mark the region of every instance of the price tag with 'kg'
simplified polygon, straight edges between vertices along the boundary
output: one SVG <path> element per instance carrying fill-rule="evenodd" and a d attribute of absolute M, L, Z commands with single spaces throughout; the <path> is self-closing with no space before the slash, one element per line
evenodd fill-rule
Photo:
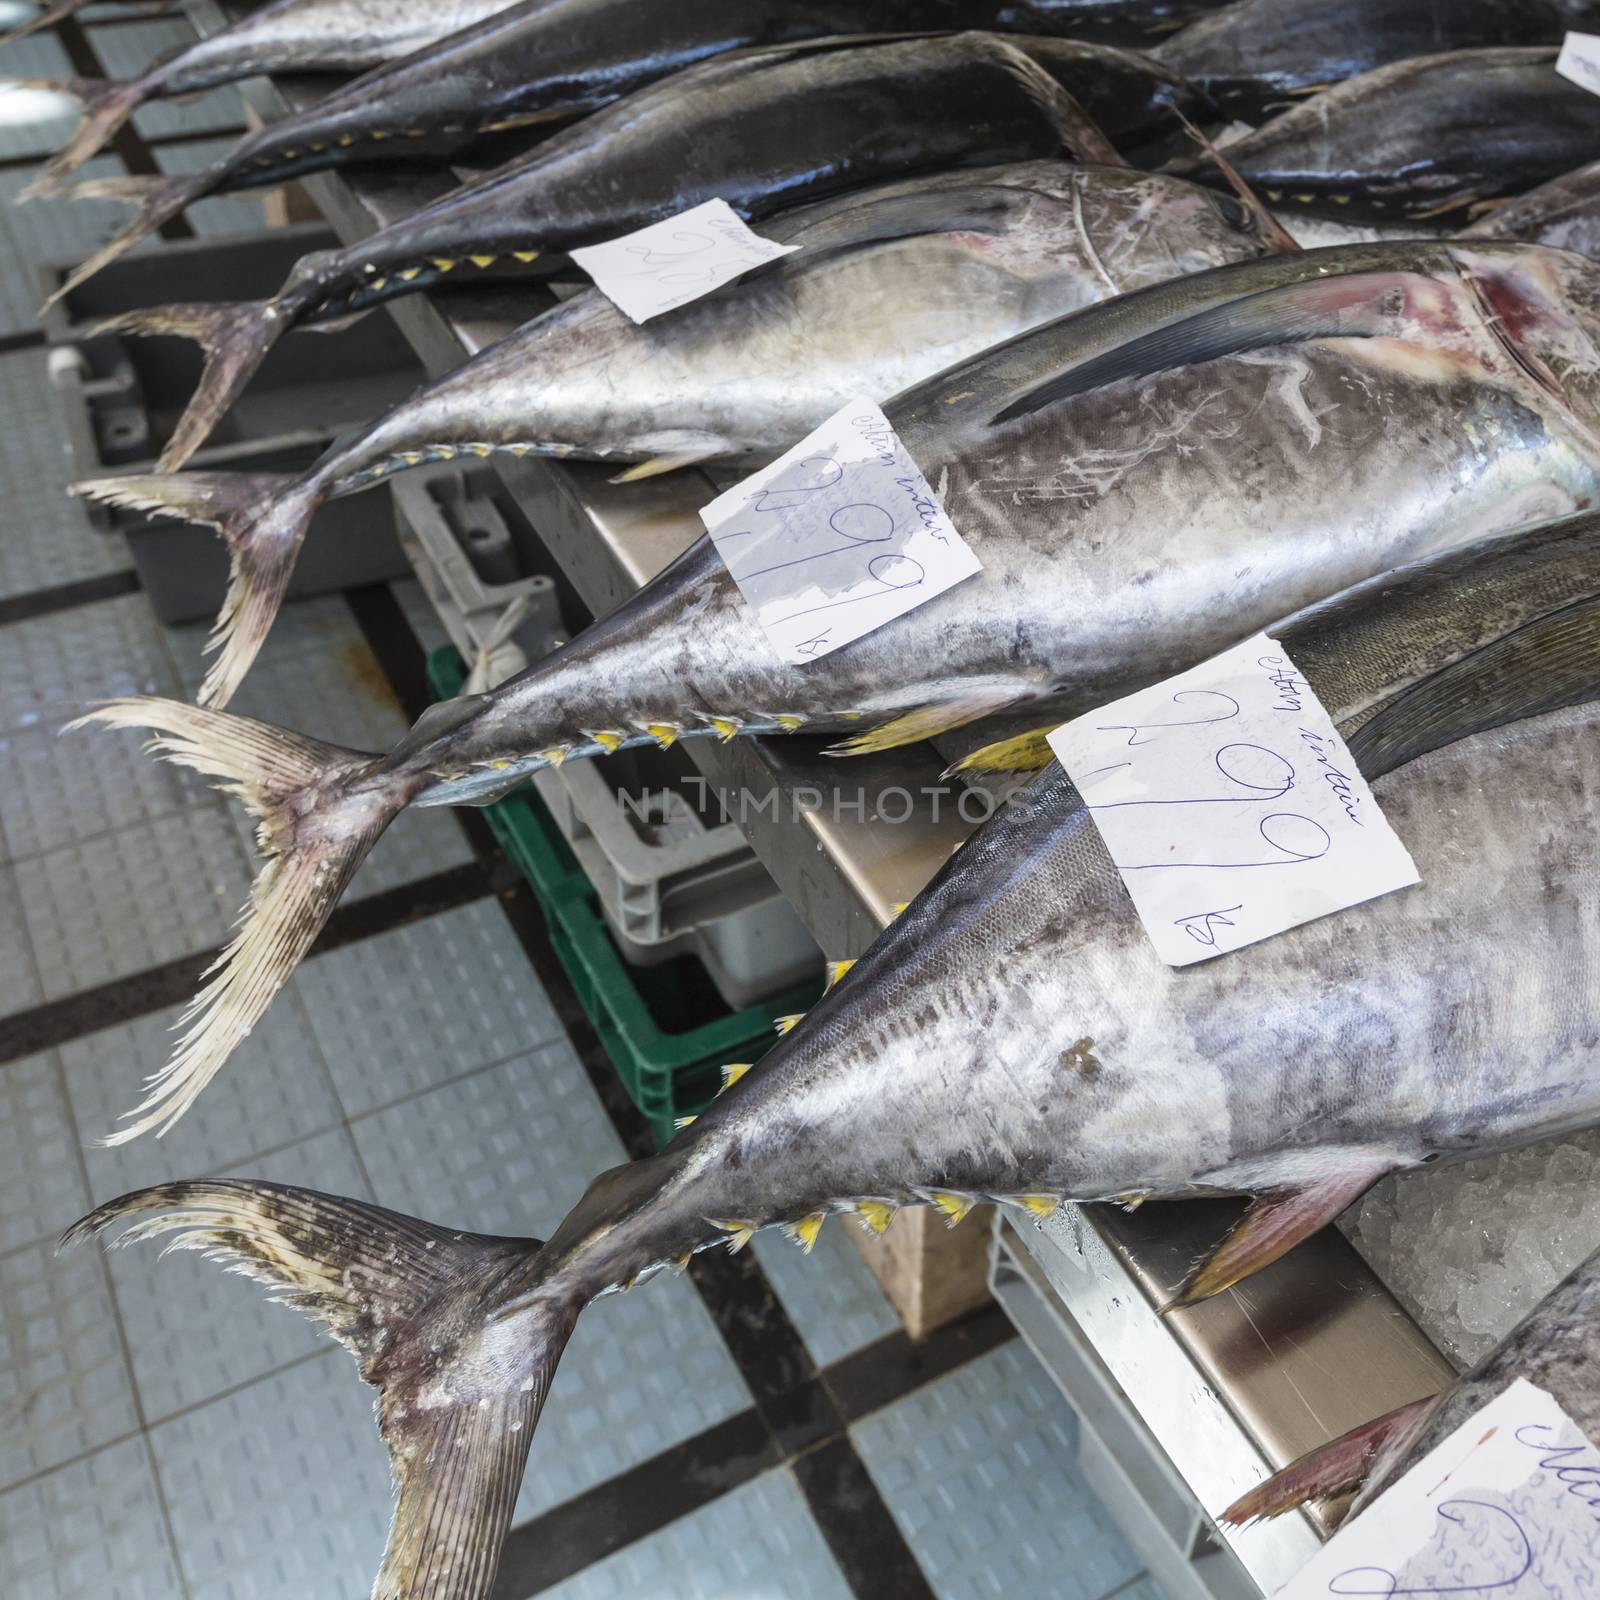
<path fill-rule="evenodd" d="M 1417 882 L 1418 873 L 1325 709 L 1277 641 L 1261 634 L 1189 671 L 1067 723 L 1050 736 L 1051 746 L 1082 794 L 1161 960 L 1176 967 L 1200 961 Z"/>
<path fill-rule="evenodd" d="M 880 408 L 868 399 L 851 402 L 782 457 L 718 497 L 700 512 L 709 534 L 770 641 L 785 659 L 798 664 L 816 660 L 907 612 L 981 570 L 981 563 L 953 526 L 933 490 Z"/>

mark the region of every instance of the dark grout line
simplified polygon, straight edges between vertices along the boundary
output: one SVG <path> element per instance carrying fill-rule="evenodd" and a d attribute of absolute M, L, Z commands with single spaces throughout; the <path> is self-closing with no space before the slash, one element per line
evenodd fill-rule
<path fill-rule="evenodd" d="M 142 586 L 137 570 L 129 569 L 0 598 L 0 626 L 12 625 L 138 592 Z"/>
<path fill-rule="evenodd" d="M 42 329 L 35 327 L 0 335 L 0 356 L 41 348 L 48 342 Z"/>
<path fill-rule="evenodd" d="M 840 1409 L 754 1254 L 737 1255 L 703 1251 L 692 1260 L 688 1273 L 751 1395 L 774 1457 L 795 1462 L 797 1481 L 857 1600 L 936 1600 L 931 1587 L 848 1436 Z M 654 1148 L 643 1116 L 633 1105 L 561 966 L 533 891 L 502 859 L 482 818 L 461 816 L 480 861 L 493 875 L 500 903 L 631 1159 L 651 1154 Z M 414 719 L 431 700 L 423 652 L 399 603 L 387 586 L 374 585 L 346 594 L 358 624 L 408 715 Z M 528 1546 L 513 1530 L 495 1600 L 521 1600 L 538 1590 L 519 1586 L 534 1577 L 545 1588 L 537 1535 Z M 606 1553 L 725 1493 L 728 1486 L 714 1487 L 690 1504 L 673 1474 L 682 1470 L 674 1458 L 659 1494 L 679 1509 L 617 1544 L 602 1543 L 597 1553 Z M 625 1515 L 605 1484 L 607 1515 L 616 1526 L 626 1526 Z M 810 1451 L 817 1465 L 800 1470 Z M 593 1521 L 579 1524 L 593 1538 Z"/>
<path fill-rule="evenodd" d="M 0 1018 L 0 1065 L 187 1001 L 196 993 L 203 973 L 220 952 L 215 947 Z M 309 955 L 310 959 L 476 901 L 490 893 L 490 882 L 481 864 L 474 861 L 337 907 Z"/>

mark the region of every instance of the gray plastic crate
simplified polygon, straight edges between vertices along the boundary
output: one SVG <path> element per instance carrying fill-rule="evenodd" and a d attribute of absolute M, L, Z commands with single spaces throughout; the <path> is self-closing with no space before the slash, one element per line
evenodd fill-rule
<path fill-rule="evenodd" d="M 199 379 L 202 358 L 187 339 L 86 336 L 87 326 L 118 311 L 187 298 L 237 301 L 273 293 L 301 254 L 336 242 L 320 223 L 217 239 L 178 242 L 116 262 L 52 307 L 44 318 L 52 378 L 62 397 L 72 478 L 150 471 Z M 291 335 L 272 352 L 232 411 L 188 464 L 191 469 L 298 472 L 311 464 L 338 435 L 384 412 L 422 382 L 422 370 L 386 315 L 375 315 L 332 337 Z M 106 531 L 125 535 L 154 609 L 169 624 L 211 616 L 223 602 L 228 568 L 226 552 L 211 530 L 98 505 L 89 514 Z M 291 596 L 315 594 L 403 576 L 408 570 L 385 495 L 369 493 L 334 502 L 319 512 L 290 584 Z M 42 270 L 47 288 L 54 290 L 70 267 L 54 262 Z"/>
<path fill-rule="evenodd" d="M 533 781 L 596 891 L 605 918 L 624 956 L 634 965 L 653 965 L 689 952 L 699 959 L 725 1002 L 736 1011 L 806 980 L 820 970 L 822 954 L 734 824 L 720 820 L 683 751 L 645 749 L 540 772 Z M 547 559 L 531 526 L 490 467 L 451 464 L 403 475 L 393 483 L 400 538 L 449 635 L 469 665 L 483 658 L 481 685 L 490 687 L 563 642 L 554 585 L 536 566 Z M 509 634 L 500 625 L 509 605 L 526 602 L 527 614 Z"/>

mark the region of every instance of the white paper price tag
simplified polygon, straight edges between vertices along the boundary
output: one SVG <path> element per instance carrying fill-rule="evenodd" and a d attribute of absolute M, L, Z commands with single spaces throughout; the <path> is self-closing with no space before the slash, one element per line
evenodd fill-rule
<path fill-rule="evenodd" d="M 1317 1556 L 1278 1593 L 1277 1600 L 1327 1600 L 1336 1596 L 1482 1596 L 1502 1600 L 1589 1600 L 1600 1592 L 1600 1453 L 1547 1392 L 1520 1378 L 1473 1416 L 1328 1542 Z"/>
<path fill-rule="evenodd" d="M 1388 823 L 1328 715 L 1277 643 L 1262 634 L 1188 671 L 1067 723 L 1050 736 L 1050 745 L 1082 793 L 1159 956 L 1173 967 L 1200 961 L 1419 881 L 1416 867 Z"/>
<path fill-rule="evenodd" d="M 571 250 L 571 257 L 633 322 L 640 323 L 695 300 L 754 268 L 795 252 L 799 247 L 773 242 L 753 232 L 725 201 L 718 199 L 702 204 L 663 221 L 599 245 Z"/>
<path fill-rule="evenodd" d="M 1592 92 L 1600 94 L 1600 35 L 1575 32 L 1569 32 L 1565 37 L 1556 65 L 1557 73 Z"/>
<path fill-rule="evenodd" d="M 788 661 L 802 663 L 820 658 L 930 599 L 982 569 L 981 562 L 953 527 L 932 489 L 879 407 L 868 399 L 850 403 L 783 456 L 704 506 L 700 515 L 719 552 L 773 644 Z"/>

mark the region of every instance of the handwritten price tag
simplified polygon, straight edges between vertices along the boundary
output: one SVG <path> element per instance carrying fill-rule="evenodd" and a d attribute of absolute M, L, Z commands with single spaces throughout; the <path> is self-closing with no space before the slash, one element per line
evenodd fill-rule
<path fill-rule="evenodd" d="M 1569 31 L 1565 38 L 1556 63 L 1556 71 L 1565 78 L 1594 93 L 1600 94 L 1600 35 Z"/>
<path fill-rule="evenodd" d="M 950 522 L 933 491 L 879 407 L 865 398 L 847 405 L 795 447 L 703 508 L 700 515 L 718 550 L 775 647 L 792 663 L 816 660 L 932 598 L 982 569 L 981 563 Z"/>
<path fill-rule="evenodd" d="M 725 201 L 718 199 L 696 206 L 673 217 L 599 245 L 571 250 L 571 257 L 633 322 L 640 323 L 695 300 L 753 268 L 795 252 L 800 247 L 779 244 L 754 233 Z"/>
<path fill-rule="evenodd" d="M 1328 1542 L 1308 1566 L 1278 1592 L 1277 1600 L 1327 1600 L 1331 1597 L 1492 1596 L 1497 1600 L 1587 1600 L 1600 1592 L 1600 1454 L 1549 1393 L 1520 1378 L 1472 1417 Z"/>
<path fill-rule="evenodd" d="M 1419 881 L 1415 865 L 1388 823 L 1328 715 L 1278 644 L 1263 634 L 1171 679 L 1067 723 L 1050 736 L 1051 746 L 1084 797 L 1159 956 L 1171 966 L 1189 965 Z"/>

